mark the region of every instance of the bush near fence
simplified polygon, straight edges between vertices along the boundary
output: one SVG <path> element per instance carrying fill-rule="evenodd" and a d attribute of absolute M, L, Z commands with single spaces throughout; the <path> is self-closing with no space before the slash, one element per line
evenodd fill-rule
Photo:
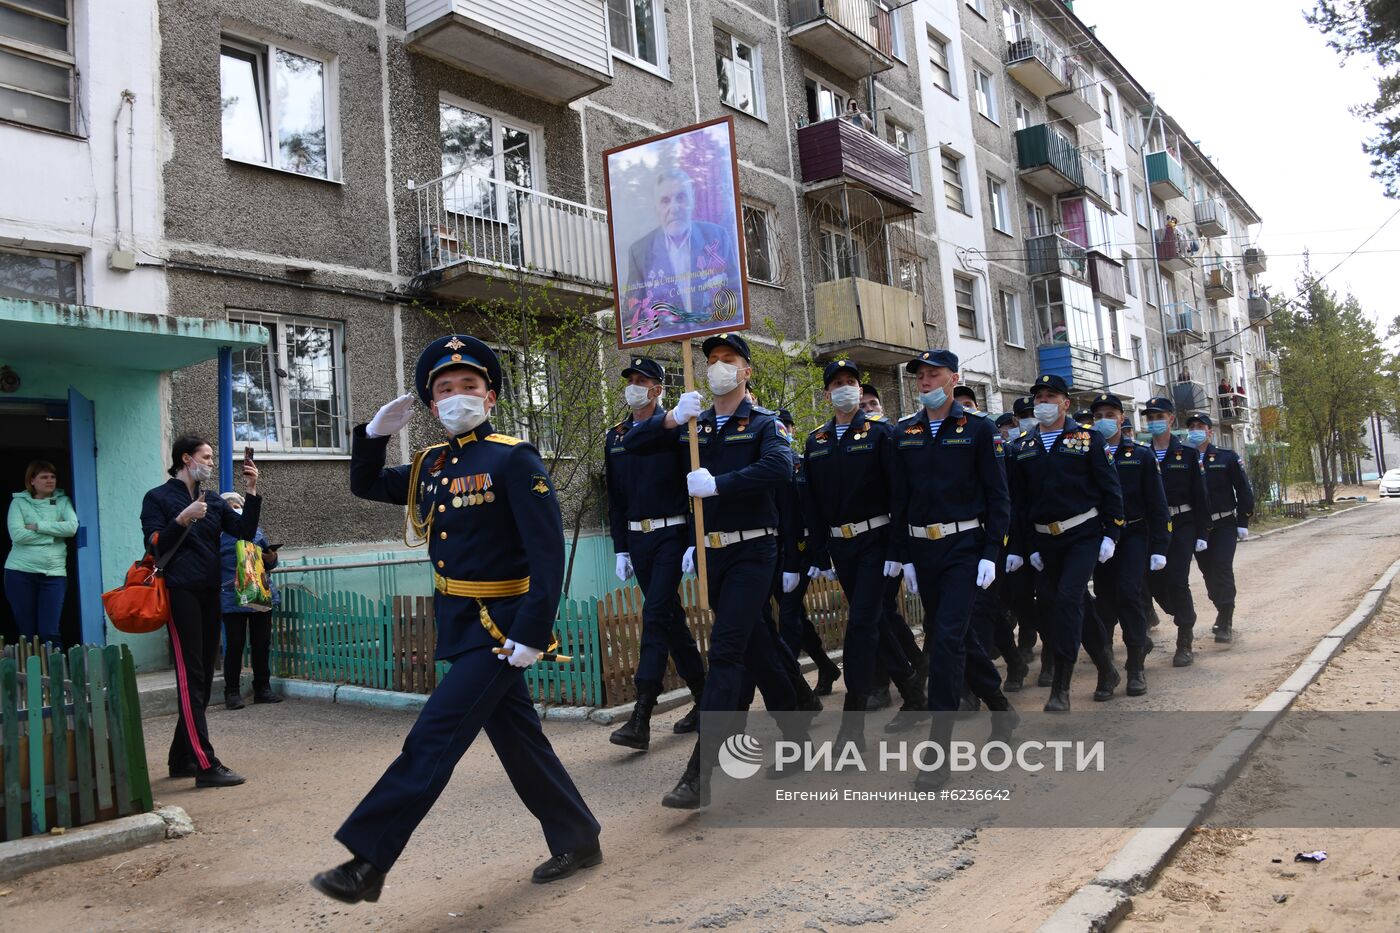
<path fill-rule="evenodd" d="M 153 802 L 147 765 L 133 658 L 127 646 L 75 646 L 66 653 L 37 644 L 22 642 L 8 646 L 0 644 L 0 774 L 3 778 L 3 820 L 5 840 L 47 833 L 51 827 L 69 828 L 151 810 Z"/>
<path fill-rule="evenodd" d="M 320 597 L 290 590 L 274 614 L 271 665 L 278 676 L 415 693 L 431 693 L 448 666 L 434 659 L 436 631 L 431 597 L 401 596 L 379 601 L 354 593 L 329 593 Z M 632 675 L 638 661 L 642 623 L 642 596 L 638 587 L 625 587 L 598 599 L 562 601 L 554 624 L 560 652 L 573 658 L 569 663 L 540 662 L 525 672 L 527 683 L 537 703 L 598 707 L 628 703 L 636 698 Z M 813 579 L 804 598 L 807 610 L 828 651 L 842 644 L 847 612 L 845 597 L 836 581 Z M 681 585 L 681 602 L 703 656 L 707 650 L 713 613 L 698 607 L 696 579 L 688 578 Z M 922 608 L 917 598 L 902 592 L 902 609 L 911 626 L 921 625 Z M 673 666 L 669 666 L 664 683 L 666 690 L 681 686 Z"/>

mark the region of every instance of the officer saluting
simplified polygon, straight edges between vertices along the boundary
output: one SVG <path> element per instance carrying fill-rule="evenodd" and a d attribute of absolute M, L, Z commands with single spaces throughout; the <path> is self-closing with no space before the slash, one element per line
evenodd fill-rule
<path fill-rule="evenodd" d="M 683 471 L 672 450 L 629 454 L 622 441 L 633 426 L 656 415 L 666 376 L 660 364 L 651 358 L 635 357 L 620 375 L 629 381 L 624 393 L 631 414 L 607 431 L 605 472 L 608 495 L 610 531 L 616 554 L 616 576 L 624 583 L 635 573 L 643 592 L 642 631 L 638 665 L 634 678 L 638 697 L 629 721 L 610 735 L 611 743 L 644 751 L 649 747 L 651 714 L 659 697 L 669 655 L 698 704 L 704 685 L 704 666 L 677 593 L 681 578 L 681 560 L 687 546 L 688 502 Z M 674 725 L 675 733 L 694 732 L 698 718 L 698 706 Z"/>
<path fill-rule="evenodd" d="M 324 894 L 347 903 L 379 899 L 384 877 L 444 788 L 455 765 L 482 729 L 526 806 L 542 824 L 551 857 L 533 871 L 537 884 L 561 879 L 603 860 L 598 842 L 600 828 L 544 734 L 522 674 L 552 646 L 552 627 L 561 591 L 564 561 L 562 522 L 554 489 L 535 448 L 515 438 L 494 433 L 488 420 L 502 385 L 499 361 L 491 349 L 473 337 L 457 335 L 436 340 L 419 357 L 414 384 L 418 394 L 446 429 L 450 440 L 417 452 L 411 465 L 385 467 L 388 438 L 408 424 L 413 414 L 413 395 L 405 395 L 382 407 L 369 424 L 354 428 L 350 488 L 360 498 L 408 507 L 406 523 L 428 547 L 436 591 L 437 659 L 452 662 L 405 739 L 403 750 L 335 835 L 355 857 L 315 877 L 311 883 Z"/>
<path fill-rule="evenodd" d="M 1246 539 L 1248 523 L 1254 508 L 1254 495 L 1240 458 L 1236 452 L 1214 446 L 1211 442 L 1213 427 L 1209 414 L 1197 413 L 1188 418 L 1187 443 L 1196 448 L 1204 474 L 1212 525 L 1208 549 L 1195 555 L 1206 583 L 1208 596 L 1218 611 L 1213 631 L 1216 643 L 1230 643 L 1233 637 L 1232 626 L 1236 592 L 1233 565 L 1237 542 Z"/>
<path fill-rule="evenodd" d="M 1044 709 L 1047 713 L 1070 711 L 1070 685 L 1083 634 L 1086 589 L 1096 563 L 1111 560 L 1124 522 L 1122 498 L 1117 475 L 1107 455 L 1102 435 L 1082 428 L 1067 417 L 1071 401 L 1067 384 L 1058 374 L 1039 375 L 1034 389 L 1036 428 L 1013 443 L 1007 462 L 1014 510 L 1007 568 L 1010 573 L 1022 567 L 1024 553 L 1040 575 L 1036 593 L 1044 625 L 1045 651 L 1053 652 L 1052 690 Z M 1094 658 L 1100 674 L 1099 691 L 1118 677 L 1110 662 L 1104 667 L 1105 652 Z"/>

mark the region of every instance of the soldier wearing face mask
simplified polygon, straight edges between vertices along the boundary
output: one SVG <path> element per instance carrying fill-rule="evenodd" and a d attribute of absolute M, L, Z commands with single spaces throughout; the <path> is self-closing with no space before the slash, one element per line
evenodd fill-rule
<path fill-rule="evenodd" d="M 860 409 L 868 419 L 877 421 L 884 420 L 884 413 L 878 390 L 872 383 L 862 383 L 860 387 L 861 391 Z"/>
<path fill-rule="evenodd" d="M 616 554 L 616 575 L 623 584 L 635 574 L 644 596 L 638 666 L 634 676 L 637 698 L 631 718 L 610 736 L 611 743 L 643 751 L 649 749 L 650 719 L 661 691 L 669 656 L 674 662 L 678 673 L 698 703 L 704 687 L 704 666 L 679 598 L 681 559 L 687 547 L 688 508 L 683 468 L 671 449 L 642 455 L 627 452 L 622 439 L 637 424 L 655 416 L 663 395 L 665 371 L 655 359 L 637 356 L 620 373 L 628 382 L 623 392 L 630 414 L 607 431 L 605 477 L 608 494 L 610 531 Z M 695 732 L 698 719 L 698 705 L 672 727 L 676 734 Z"/>
<path fill-rule="evenodd" d="M 1254 496 L 1243 464 L 1237 452 L 1215 446 L 1212 442 L 1213 426 L 1209 415 L 1199 412 L 1188 419 L 1187 443 L 1197 450 L 1204 475 L 1212 528 L 1207 549 L 1197 554 L 1196 559 L 1206 582 L 1208 597 L 1217 609 L 1217 617 L 1213 630 L 1216 643 L 1229 644 L 1233 638 L 1232 624 L 1236 593 L 1233 564 L 1237 542 L 1248 537 L 1248 523 L 1254 508 Z"/>

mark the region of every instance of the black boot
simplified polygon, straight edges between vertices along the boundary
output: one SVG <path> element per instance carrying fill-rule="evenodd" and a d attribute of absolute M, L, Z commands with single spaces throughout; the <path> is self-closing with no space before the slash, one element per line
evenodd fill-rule
<path fill-rule="evenodd" d="M 1193 632 L 1191 627 L 1178 625 L 1176 650 L 1172 660 L 1172 666 L 1177 668 L 1189 666 L 1193 663 L 1192 645 L 1193 641 Z"/>
<path fill-rule="evenodd" d="M 1050 696 L 1044 706 L 1043 712 L 1069 712 L 1071 708 L 1070 699 L 1070 690 L 1075 662 L 1056 657 L 1054 661 Z"/>
<path fill-rule="evenodd" d="M 284 700 L 282 696 L 272 691 L 270 687 L 262 687 L 260 688 L 255 686 L 253 701 L 256 704 L 271 704 L 280 703 Z"/>
<path fill-rule="evenodd" d="M 649 749 L 650 733 L 650 719 L 657 701 L 657 694 L 654 689 L 639 690 L 639 694 L 631 716 L 625 724 L 610 735 L 610 743 L 642 751 Z"/>
<path fill-rule="evenodd" d="M 1089 653 L 1097 671 L 1097 680 L 1093 698 L 1097 702 L 1104 702 L 1112 699 L 1117 686 L 1121 681 L 1121 675 L 1114 665 L 1111 652 L 1105 647 Z"/>
<path fill-rule="evenodd" d="M 930 724 L 929 741 L 941 748 L 944 754 L 940 767 L 931 771 L 920 770 L 914 782 L 915 791 L 926 792 L 935 791 L 943 787 L 950 779 L 951 771 L 948 758 L 953 729 L 953 717 L 945 712 L 935 716 Z"/>
<path fill-rule="evenodd" d="M 690 687 L 691 693 L 695 703 L 686 714 L 673 725 L 673 734 L 689 734 L 697 731 L 700 712 L 699 707 L 703 692 L 703 680 L 697 684 Z"/>
<path fill-rule="evenodd" d="M 1147 691 L 1147 685 L 1144 668 L 1147 651 L 1146 646 L 1138 647 L 1128 646 L 1126 666 L 1127 678 L 1126 695 L 1130 697 L 1143 696 Z"/>
<path fill-rule="evenodd" d="M 1231 643 L 1233 638 L 1232 629 L 1233 606 L 1219 609 L 1217 613 L 1217 619 L 1213 629 L 1215 643 L 1226 644 Z"/>
<path fill-rule="evenodd" d="M 817 683 L 814 692 L 817 697 L 830 695 L 834 684 L 841 676 L 841 670 L 836 664 L 825 657 L 817 657 L 818 675 Z"/>
<path fill-rule="evenodd" d="M 1037 687 L 1051 687 L 1053 682 L 1054 660 L 1053 653 L 1047 644 L 1042 643 L 1040 662 L 1040 668 L 1037 680 Z"/>
<path fill-rule="evenodd" d="M 867 697 L 867 711 L 875 711 L 887 708 L 892 705 L 892 699 L 890 689 L 890 685 L 887 683 L 878 688 Z"/>
<path fill-rule="evenodd" d="M 225 695 L 225 706 L 227 710 L 240 710 L 246 707 L 239 691 L 228 691 Z"/>
<path fill-rule="evenodd" d="M 797 671 L 790 678 L 796 698 L 796 710 L 803 712 L 817 713 L 823 710 L 823 702 L 801 673 Z"/>
<path fill-rule="evenodd" d="M 958 711 L 960 713 L 970 713 L 979 711 L 981 707 L 981 701 L 965 686 L 960 701 Z"/>
<path fill-rule="evenodd" d="M 332 869 L 317 874 L 311 881 L 312 886 L 325 895 L 342 902 L 352 904 L 362 901 L 378 902 L 385 874 L 363 859 L 356 857 Z"/>
<path fill-rule="evenodd" d="M 596 866 L 603 861 L 599 843 L 595 841 L 576 849 L 554 855 L 545 862 L 535 868 L 532 874 L 532 882 L 538 884 L 548 883 L 569 877 L 581 869 Z"/>
<path fill-rule="evenodd" d="M 1018 692 L 1023 689 L 1024 679 L 1031 669 L 1018 652 L 1008 656 L 1004 655 L 1007 667 L 1006 675 L 1003 682 L 1003 690 L 1010 692 Z"/>
<path fill-rule="evenodd" d="M 834 746 L 839 754 L 847 742 L 854 743 L 859 751 L 863 754 L 866 748 L 864 730 L 866 714 L 866 699 L 864 695 L 848 693 L 844 703 L 840 726 L 837 733 Z"/>
<path fill-rule="evenodd" d="M 904 702 L 895 716 L 885 727 L 885 733 L 896 733 L 911 728 L 929 716 L 927 698 L 923 684 L 916 672 L 897 686 Z"/>
<path fill-rule="evenodd" d="M 675 809 L 699 809 L 708 805 L 710 801 L 710 788 L 707 769 L 702 768 L 700 763 L 701 753 L 700 741 L 697 740 L 686 768 L 676 786 L 669 792 L 663 796 L 662 803 L 664 807 Z"/>
<path fill-rule="evenodd" d="M 1155 605 L 1149 604 L 1148 609 L 1148 629 L 1154 629 L 1160 626 L 1160 618 L 1157 612 Z"/>
<path fill-rule="evenodd" d="M 989 741 L 999 741 L 1009 743 L 1015 729 L 1020 723 L 1019 715 L 1004 694 L 1000 694 L 987 699 L 986 704 L 991 714 L 992 724 Z"/>

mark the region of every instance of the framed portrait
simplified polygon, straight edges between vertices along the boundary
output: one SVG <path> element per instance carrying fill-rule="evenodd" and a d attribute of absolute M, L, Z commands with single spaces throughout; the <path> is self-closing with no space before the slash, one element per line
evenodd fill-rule
<path fill-rule="evenodd" d="M 623 349 L 665 341 L 673 341 L 750 328 L 746 263 L 732 117 L 724 117 L 617 147 L 603 152 L 615 301 L 618 346 Z"/>

